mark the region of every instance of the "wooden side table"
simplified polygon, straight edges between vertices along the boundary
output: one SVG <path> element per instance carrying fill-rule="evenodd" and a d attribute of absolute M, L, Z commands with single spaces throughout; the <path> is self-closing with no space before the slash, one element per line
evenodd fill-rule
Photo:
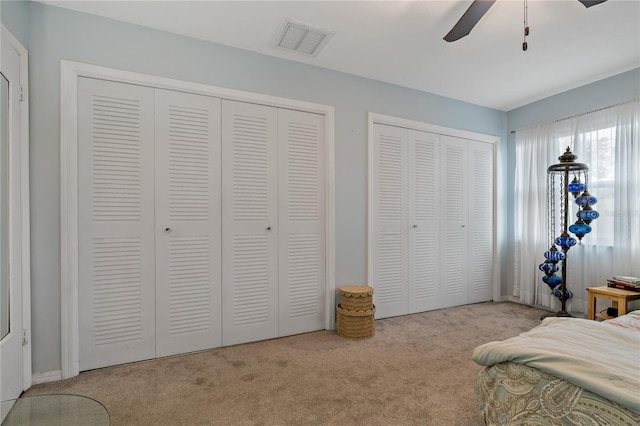
<path fill-rule="evenodd" d="M 626 314 L 628 301 L 640 299 L 640 292 L 633 291 L 609 287 L 606 286 L 605 286 L 587 288 L 588 294 L 588 319 L 593 320 L 597 317 L 603 319 L 610 319 L 611 317 L 600 313 L 596 314 L 596 299 L 599 298 L 611 300 L 612 307 L 618 309 L 618 315 L 620 316 Z"/>

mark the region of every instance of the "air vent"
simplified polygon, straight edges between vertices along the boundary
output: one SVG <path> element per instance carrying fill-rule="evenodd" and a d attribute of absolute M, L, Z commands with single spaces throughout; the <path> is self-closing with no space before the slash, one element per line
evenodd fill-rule
<path fill-rule="evenodd" d="M 290 20 L 286 20 L 276 40 L 276 47 L 304 54 L 310 56 L 317 56 L 320 51 L 327 43 L 334 33 L 318 28 L 313 28 L 304 24 L 294 22 Z"/>

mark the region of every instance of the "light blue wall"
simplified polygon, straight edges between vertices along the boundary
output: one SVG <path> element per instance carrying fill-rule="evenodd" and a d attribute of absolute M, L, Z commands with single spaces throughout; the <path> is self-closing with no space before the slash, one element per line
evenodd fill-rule
<path fill-rule="evenodd" d="M 28 15 L 29 7 L 29 2 L 26 0 L 2 0 L 0 3 L 0 19 L 2 23 L 23 46 L 29 51 L 29 19 Z"/>
<path fill-rule="evenodd" d="M 37 3 L 29 3 L 29 20 L 31 131 L 32 289 L 33 372 L 38 373 L 60 369 L 60 220 L 59 60 L 65 59 L 212 85 L 335 106 L 336 258 L 336 285 L 366 283 L 367 227 L 367 113 L 371 111 L 469 131 L 500 136 L 506 141 L 506 113 L 342 73 L 214 44 Z"/>
<path fill-rule="evenodd" d="M 533 125 L 545 123 L 587 112 L 640 97 L 640 67 L 620 74 L 549 97 L 508 112 L 507 117 L 509 131 L 525 128 Z M 502 295 L 509 295 L 514 275 L 513 268 L 509 268 L 505 271 L 504 265 L 513 265 L 513 254 L 515 250 L 514 235 L 514 224 L 513 217 L 514 213 L 513 196 L 507 196 L 508 203 L 507 221 L 506 225 L 508 246 L 503 263 Z M 506 149 L 507 167 L 504 168 L 507 186 L 507 194 L 514 193 L 515 162 L 515 137 L 514 133 L 509 133 Z"/>
<path fill-rule="evenodd" d="M 464 130 L 500 136 L 502 140 L 499 161 L 504 179 L 500 184 L 506 197 L 503 227 L 508 244 L 503 247 L 502 288 L 506 295 L 513 279 L 513 211 L 514 139 L 507 131 L 576 114 L 639 96 L 640 70 L 636 70 L 555 96 L 506 113 L 342 73 L 214 44 L 37 3 L 2 1 L 1 18 L 4 25 L 28 48 L 30 57 L 31 157 L 33 368 L 34 373 L 60 370 L 60 219 L 59 60 L 65 59 L 235 89 L 335 106 L 336 175 L 336 285 L 364 283 L 366 279 L 367 209 L 367 113 L 371 111 Z"/>

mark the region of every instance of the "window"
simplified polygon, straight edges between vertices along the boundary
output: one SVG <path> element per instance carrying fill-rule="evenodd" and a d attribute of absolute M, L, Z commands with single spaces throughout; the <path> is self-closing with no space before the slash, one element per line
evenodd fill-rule
<path fill-rule="evenodd" d="M 569 250 L 567 287 L 573 291 L 570 308 L 578 313 L 586 310 L 586 287 L 604 285 L 612 275 L 627 275 L 640 276 L 640 210 L 640 123 L 640 100 L 636 99 L 622 104 L 552 123 L 536 126 L 516 132 L 516 160 L 514 194 L 515 275 L 514 292 L 524 303 L 541 305 L 552 308 L 559 303 L 550 294 L 550 289 L 541 280 L 543 273 L 538 270 L 538 264 L 544 260 L 543 253 L 550 248 L 551 239 L 548 234 L 547 191 L 547 167 L 558 162 L 558 158 L 568 146 L 578 157 L 577 161 L 589 167 L 588 191 L 599 200 L 593 207 L 601 216 L 590 224 L 594 230 L 582 239 L 582 244 Z M 568 226 L 575 221 L 576 208 L 571 208 Z M 557 221 L 556 231 L 560 228 Z"/>

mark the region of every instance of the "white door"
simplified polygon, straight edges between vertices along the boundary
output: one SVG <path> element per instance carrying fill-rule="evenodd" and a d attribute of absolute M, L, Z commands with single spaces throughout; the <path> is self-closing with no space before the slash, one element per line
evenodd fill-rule
<path fill-rule="evenodd" d="M 24 230 L 29 228 L 22 221 L 28 217 L 28 205 L 22 197 L 28 198 L 28 193 L 23 181 L 28 175 L 26 156 L 22 142 L 21 126 L 22 120 L 27 118 L 21 117 L 20 65 L 20 57 L 25 51 L 18 52 L 15 47 L 20 45 L 2 28 L 1 44 L 0 95 L 0 378 L 0 401 L 17 398 L 30 384 L 30 350 L 26 340 L 29 336 L 28 311 L 23 313 L 23 304 L 29 305 L 27 294 L 23 294 L 24 281 L 28 281 L 28 276 L 23 275 L 25 262 L 28 262 L 28 234 L 24 235 Z M 23 352 L 23 332 L 25 348 Z"/>
<path fill-rule="evenodd" d="M 85 78 L 79 78 L 78 174 L 79 186 L 79 312 L 80 371 L 155 357 L 155 260 L 154 179 L 154 92 L 152 88 Z"/>
<path fill-rule="evenodd" d="M 372 163 L 370 203 L 372 211 L 371 244 L 371 284 L 375 290 L 377 317 L 381 318 L 491 300 L 493 285 L 494 234 L 493 181 L 493 144 L 451 136 L 374 123 L 370 159 Z"/>
<path fill-rule="evenodd" d="M 410 130 L 409 135 L 409 223 L 410 227 L 409 236 L 409 313 L 421 312 L 440 308 L 440 287 L 441 283 L 439 270 L 440 230 L 439 226 L 441 214 L 439 206 L 440 192 L 440 163 L 439 159 L 440 151 L 440 138 L 439 134 Z"/>
<path fill-rule="evenodd" d="M 468 246 L 468 234 L 466 228 L 469 222 L 467 217 L 469 189 L 467 184 L 469 171 L 466 167 L 468 140 L 444 135 L 441 138 L 441 161 L 443 168 L 441 190 L 441 232 L 440 263 L 442 308 L 466 304 L 468 300 L 468 258 L 467 254 Z"/>
<path fill-rule="evenodd" d="M 221 346 L 220 227 L 220 99 L 211 97 L 157 89 L 155 93 L 155 163 L 156 283 L 156 357 L 165 356 Z"/>
<path fill-rule="evenodd" d="M 279 336 L 295 334 L 323 329 L 325 312 L 325 283 L 324 176 L 324 152 L 325 130 L 324 116 L 316 114 L 280 109 L 278 113 L 279 185 L 278 235 L 279 245 Z"/>
<path fill-rule="evenodd" d="M 494 174 L 493 149 L 493 144 L 474 141 L 469 147 L 469 166 L 471 182 L 470 182 L 468 223 L 469 243 L 468 263 L 470 267 L 469 286 L 469 296 L 468 303 L 477 303 L 492 300 L 493 296 L 494 222 L 494 202 L 493 179 Z"/>
<path fill-rule="evenodd" d="M 492 300 L 493 284 L 494 235 L 493 188 L 493 144 L 448 136 L 442 136 L 443 164 L 445 168 L 443 174 L 442 214 L 443 219 L 441 284 L 443 299 L 443 307 L 455 306 Z"/>
<path fill-rule="evenodd" d="M 374 169 L 372 198 L 374 227 L 373 240 L 373 257 L 372 262 L 374 297 L 376 308 L 376 317 L 382 318 L 392 316 L 408 314 L 408 296 L 409 250 L 408 244 L 409 226 L 408 208 L 409 204 L 408 183 L 409 173 L 408 166 L 408 129 L 376 124 L 374 127 L 372 160 Z"/>
<path fill-rule="evenodd" d="M 278 235 L 279 231 L 278 212 L 278 165 L 277 124 L 278 112 L 276 108 L 232 101 L 222 100 L 222 208 L 222 284 L 223 346 L 278 337 Z"/>

